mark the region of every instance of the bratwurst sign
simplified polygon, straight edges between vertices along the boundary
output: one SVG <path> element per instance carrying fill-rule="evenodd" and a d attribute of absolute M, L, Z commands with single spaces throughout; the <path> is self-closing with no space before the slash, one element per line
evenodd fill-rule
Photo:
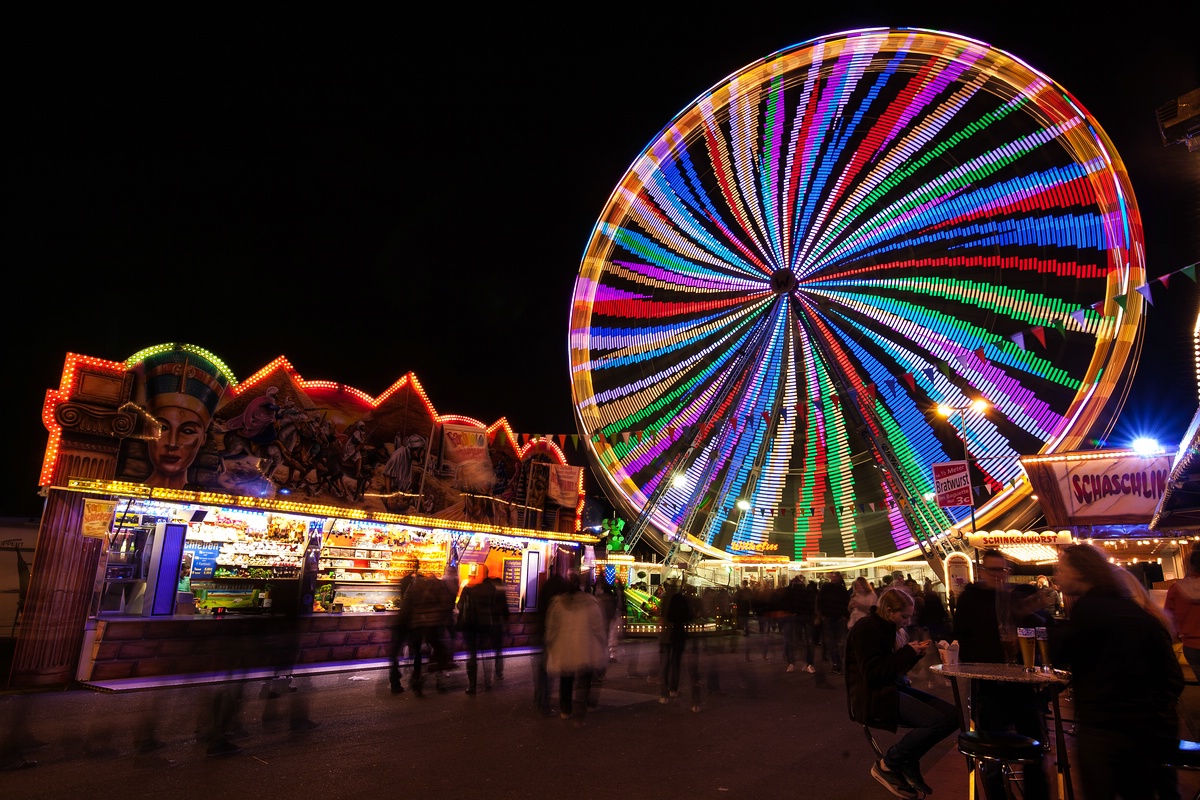
<path fill-rule="evenodd" d="M 968 461 L 954 461 L 952 462 L 936 463 L 932 465 L 934 486 L 937 499 L 937 505 L 942 508 L 973 505 L 972 492 L 970 482 Z"/>

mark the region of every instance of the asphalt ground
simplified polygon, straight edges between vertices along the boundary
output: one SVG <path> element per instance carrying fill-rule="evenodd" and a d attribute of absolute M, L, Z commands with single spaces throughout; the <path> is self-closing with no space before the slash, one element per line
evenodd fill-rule
<path fill-rule="evenodd" d="M 445 693 L 436 692 L 428 679 L 423 697 L 390 693 L 385 669 L 368 667 L 317 672 L 294 679 L 298 690 L 273 699 L 263 697 L 264 680 L 105 691 L 82 689 L 0 695 L 0 732 L 25 730 L 26 757 L 38 761 L 37 767 L 0 773 L 3 796 L 23 799 L 95 797 L 154 798 L 185 795 L 195 799 L 436 797 L 441 798 L 719 798 L 808 797 L 841 800 L 884 800 L 891 797 L 868 773 L 874 757 L 860 727 L 847 720 L 844 681 L 818 656 L 816 673 L 786 672 L 778 634 L 697 639 L 700 686 L 695 712 L 686 668 L 679 696 L 662 705 L 657 681 L 644 676 L 658 664 L 655 640 L 625 640 L 596 692 L 583 724 L 537 713 L 533 700 L 533 654 L 508 657 L 503 682 L 469 697 L 463 665 L 447 674 Z M 217 691 L 238 688 L 239 752 L 224 758 L 211 758 L 197 732 Z M 924 772 L 938 800 L 968 798 L 966 765 L 951 736 L 925 757 Z M 948 680 L 928 673 L 926 661 L 911 674 L 917 686 L 952 701 Z M 134 753 L 135 733 L 148 720 L 164 747 L 147 756 Z M 291 731 L 288 721 L 292 706 L 319 725 L 307 731 Z"/>

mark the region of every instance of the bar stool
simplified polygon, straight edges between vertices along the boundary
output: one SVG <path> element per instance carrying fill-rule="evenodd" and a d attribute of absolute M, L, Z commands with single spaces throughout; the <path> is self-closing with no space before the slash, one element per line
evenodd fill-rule
<path fill-rule="evenodd" d="M 1200 742 L 1188 740 L 1178 740 L 1174 749 L 1170 755 L 1165 766 L 1178 770 L 1200 771 Z M 1197 791 L 1192 800 L 1200 800 L 1200 790 Z"/>
<path fill-rule="evenodd" d="M 958 738 L 958 750 L 973 761 L 997 761 L 1001 766 L 1006 796 L 1011 800 L 1016 798 L 1011 782 L 1022 773 L 1014 772 L 1012 765 L 1018 763 L 1024 765 L 1036 764 L 1040 766 L 1043 760 L 1043 746 L 1041 742 L 1030 737 L 1012 733 L 973 730 L 961 733 Z"/>

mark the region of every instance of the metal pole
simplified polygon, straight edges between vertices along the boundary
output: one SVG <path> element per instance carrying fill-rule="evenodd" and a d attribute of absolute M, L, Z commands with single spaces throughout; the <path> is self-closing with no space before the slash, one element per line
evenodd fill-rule
<path fill-rule="evenodd" d="M 971 517 L 972 533 L 977 533 L 977 528 L 975 516 L 975 511 L 973 485 L 973 479 L 970 471 L 971 463 L 971 459 L 967 442 L 968 438 L 968 432 L 967 421 L 965 415 L 965 409 L 959 409 L 960 418 L 963 424 L 962 437 L 964 448 L 964 457 L 968 466 L 968 485 L 970 496 L 970 513 Z"/>

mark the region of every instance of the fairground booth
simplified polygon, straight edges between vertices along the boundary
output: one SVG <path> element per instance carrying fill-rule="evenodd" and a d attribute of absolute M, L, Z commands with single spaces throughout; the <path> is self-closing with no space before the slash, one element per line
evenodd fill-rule
<path fill-rule="evenodd" d="M 68 353 L 60 386 L 47 392 L 42 421 L 50 434 L 40 479 L 45 505 L 9 683 L 19 687 L 250 668 L 271 657 L 270 648 L 256 646 L 286 625 L 299 636 L 298 663 L 381 659 L 386 654 L 402 576 L 413 570 L 466 583 L 486 567 L 488 577 L 501 580 L 513 615 L 513 645 L 530 644 L 524 613 L 538 609 L 538 588 L 547 572 L 575 567 L 596 536 L 580 530 L 583 470 L 567 463 L 562 447 L 547 438 L 516 434 L 504 419 L 488 425 L 467 417 L 439 414 L 411 372 L 376 397 L 337 382 L 305 380 L 282 356 L 240 383 L 217 355 L 192 345 L 165 343 L 118 362 Z"/>

